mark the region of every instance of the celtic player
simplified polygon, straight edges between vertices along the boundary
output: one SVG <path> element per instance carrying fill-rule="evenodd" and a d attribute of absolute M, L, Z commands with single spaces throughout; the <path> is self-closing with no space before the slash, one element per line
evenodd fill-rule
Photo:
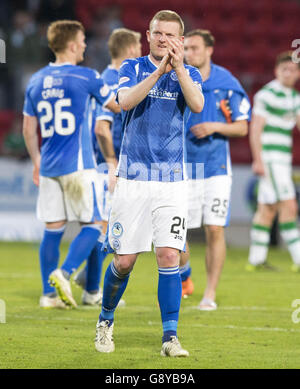
<path fill-rule="evenodd" d="M 266 261 L 270 237 L 270 232 L 273 221 L 277 213 L 279 214 L 279 226 L 281 235 L 289 251 L 293 261 L 292 270 L 300 271 L 300 237 L 296 221 L 298 212 L 295 191 L 292 179 L 292 131 L 295 125 L 300 129 L 300 94 L 293 88 L 300 75 L 299 64 L 292 62 L 292 52 L 285 52 L 278 56 L 275 66 L 275 79 L 264 86 L 254 97 L 253 119 L 251 123 L 250 138 L 250 144 L 253 157 L 252 168 L 255 174 L 260 175 L 258 191 L 258 207 L 254 217 L 251 233 L 251 243 L 247 270 L 254 270 L 258 267 L 266 266 Z"/>

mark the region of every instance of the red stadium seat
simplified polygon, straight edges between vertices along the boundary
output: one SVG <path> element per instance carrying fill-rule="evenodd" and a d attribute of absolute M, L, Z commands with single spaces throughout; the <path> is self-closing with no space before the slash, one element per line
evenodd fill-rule
<path fill-rule="evenodd" d="M 15 112 L 10 110 L 6 110 L 4 111 L 0 111 L 0 131 L 3 132 L 4 132 L 10 129 L 10 128 L 15 116 Z"/>
<path fill-rule="evenodd" d="M 293 133 L 293 164 L 298 165 L 300 165 L 300 135 L 298 130 L 296 128 Z"/>
<path fill-rule="evenodd" d="M 242 138 L 230 138 L 230 147 L 231 159 L 233 163 L 243 163 L 248 164 L 252 162 L 252 158 L 249 144 L 249 140 L 247 136 Z"/>
<path fill-rule="evenodd" d="M 6 110 L 4 111 L 0 111 L 0 145 L 2 145 L 5 135 L 10 131 L 13 121 L 15 117 L 15 113 L 14 111 Z"/>
<path fill-rule="evenodd" d="M 218 58 L 221 65 L 223 60 L 227 62 L 236 60 L 236 59 L 239 55 L 241 49 L 240 42 L 235 40 L 228 40 L 221 44 L 216 44 L 214 56 Z"/>
<path fill-rule="evenodd" d="M 216 39 L 215 51 L 213 57 L 214 62 L 227 67 L 234 75 L 244 77 L 252 93 L 256 85 L 265 83 L 273 78 L 273 69 L 276 56 L 282 51 L 291 50 L 292 41 L 299 37 L 300 4 L 299 0 L 260 0 L 249 2 L 249 0 L 228 1 L 220 0 L 173 0 L 171 8 L 169 0 L 152 0 L 142 4 L 139 0 L 87 0 L 83 2 L 77 1 L 78 14 L 86 25 L 92 20 L 93 13 L 100 6 L 108 6 L 112 4 L 119 4 L 122 9 L 122 19 L 125 26 L 142 32 L 143 54 L 149 51 L 144 32 L 148 29 L 150 19 L 157 10 L 172 8 L 182 16 L 187 15 L 189 23 L 187 31 L 192 28 L 205 28 L 211 30 Z"/>

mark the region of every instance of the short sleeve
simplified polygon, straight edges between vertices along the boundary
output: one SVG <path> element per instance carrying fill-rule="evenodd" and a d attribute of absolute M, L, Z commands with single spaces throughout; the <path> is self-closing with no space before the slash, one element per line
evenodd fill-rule
<path fill-rule="evenodd" d="M 232 113 L 231 112 L 232 121 L 249 120 L 250 120 L 250 110 L 251 106 L 247 96 L 244 95 L 240 93 L 234 91 L 230 93 L 229 99 L 229 103 Z"/>
<path fill-rule="evenodd" d="M 267 117 L 266 101 L 265 97 L 266 97 L 265 91 L 261 90 L 259 92 L 255 94 L 254 98 L 253 111 L 254 114 L 261 116 L 265 118 Z"/>
<path fill-rule="evenodd" d="M 89 78 L 89 93 L 96 98 L 97 102 L 103 106 L 104 107 L 108 104 L 111 99 L 113 98 L 114 94 L 107 84 L 105 84 L 99 73 L 95 70 L 91 70 Z"/>
<path fill-rule="evenodd" d="M 187 69 L 189 70 L 188 71 L 190 76 L 193 82 L 198 88 L 202 93 L 202 82 L 203 84 L 202 77 L 200 72 L 197 68 L 191 67 Z"/>
<path fill-rule="evenodd" d="M 34 107 L 30 94 L 30 86 L 28 86 L 26 90 L 25 97 L 23 112 L 24 115 L 31 116 L 37 116 L 37 114 Z"/>
<path fill-rule="evenodd" d="M 139 69 L 139 64 L 136 60 L 134 61 L 125 60 L 122 64 L 119 71 L 119 77 L 118 88 L 117 92 L 118 92 L 122 89 L 128 89 L 132 87 L 138 83 L 137 81 L 137 77 Z"/>
<path fill-rule="evenodd" d="M 114 118 L 114 113 L 108 109 L 104 107 L 103 107 L 98 103 L 96 103 L 96 120 L 106 120 L 110 122 L 113 122 Z"/>

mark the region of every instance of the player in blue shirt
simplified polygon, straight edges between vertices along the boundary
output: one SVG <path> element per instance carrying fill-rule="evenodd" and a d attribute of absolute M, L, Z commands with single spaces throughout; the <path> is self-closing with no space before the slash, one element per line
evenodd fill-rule
<path fill-rule="evenodd" d="M 99 284 L 101 277 L 102 264 L 108 252 L 100 250 L 103 234 L 105 235 L 110 207 L 111 201 L 111 194 L 109 190 L 110 181 L 114 186 L 115 178 L 114 173 L 119 155 L 123 133 L 122 132 L 122 119 L 120 113 L 115 113 L 103 107 L 94 100 L 93 109 L 93 146 L 98 168 L 99 178 L 101 182 L 101 196 L 99 200 L 103 229 L 100 241 L 93 250 L 87 261 L 87 266 L 74 277 L 74 281 L 84 289 L 82 300 L 84 304 L 95 305 L 102 301 L 102 297 L 101 288 L 99 291 Z M 111 63 L 104 71 L 101 76 L 105 83 L 115 92 L 117 91 L 120 66 L 125 59 L 139 57 L 141 53 L 140 33 L 124 28 L 117 28 L 111 33 L 108 43 L 111 59 Z M 120 299 L 119 306 L 125 304 L 124 300 Z M 108 169 L 110 172 L 110 176 L 111 180 L 108 179 Z M 107 167 L 105 161 L 109 162 Z M 105 149 L 102 146 L 107 145 Z"/>
<path fill-rule="evenodd" d="M 109 221 L 109 243 L 115 251 L 115 257 L 105 272 L 102 308 L 96 328 L 95 348 L 100 352 L 113 352 L 115 347 L 113 340 L 114 312 L 120 299 L 126 288 L 130 274 L 139 253 L 145 251 L 151 251 L 152 243 L 154 244 L 159 273 L 158 294 L 163 330 L 163 341 L 161 356 L 189 356 L 188 352 L 181 347 L 177 337 L 177 327 L 181 297 L 181 281 L 179 273 L 179 251 L 184 248 L 186 235 L 185 222 L 187 205 L 186 198 L 186 185 L 184 163 L 184 135 L 183 116 L 187 105 L 194 112 L 201 112 L 204 103 L 201 87 L 202 79 L 198 70 L 183 63 L 184 56 L 183 39 L 184 25 L 179 15 L 171 11 L 160 11 L 151 20 L 147 38 L 150 45 L 150 55 L 124 61 L 120 69 L 119 78 L 118 99 L 122 109 L 122 123 L 124 132 L 117 171 L 118 179 L 115 189 Z"/>
<path fill-rule="evenodd" d="M 190 113 L 186 118 L 186 139 L 187 159 L 189 175 L 189 209 L 188 228 L 197 228 L 201 226 L 202 220 L 205 228 L 207 247 L 206 255 L 207 285 L 203 298 L 199 305 L 199 310 L 212 310 L 217 308 L 215 301 L 216 289 L 226 255 L 226 247 L 223 228 L 229 224 L 231 181 L 231 167 L 228 137 L 245 136 L 248 130 L 248 122 L 250 118 L 250 105 L 247 95 L 236 78 L 226 69 L 211 63 L 211 57 L 213 52 L 214 38 L 209 31 L 200 29 L 189 32 L 185 37 L 185 57 L 187 63 L 196 67 L 200 70 L 203 78 L 203 91 L 206 103 L 203 111 L 199 114 Z M 193 285 L 190 278 L 189 253 L 188 248 L 181 256 L 181 273 L 183 284 L 183 296 L 193 293 Z M 194 164 L 203 164 L 204 169 L 202 177 L 195 176 Z"/>
<path fill-rule="evenodd" d="M 114 99 L 114 94 L 103 81 L 98 73 L 92 69 L 76 66 L 82 60 L 86 45 L 83 25 L 79 22 L 62 20 L 53 23 L 49 26 L 47 34 L 49 45 L 56 57 L 56 61 L 43 68 L 33 75 L 27 87 L 24 108 L 24 122 L 23 131 L 26 145 L 34 166 L 33 178 L 35 184 L 39 186 L 37 213 L 39 218 L 47 224 L 40 248 L 40 260 L 43 288 L 43 295 L 40 301 L 41 307 L 77 306 L 71 291 L 69 279 L 71 275 L 89 255 L 96 243 L 100 233 L 98 221 L 100 219 L 97 195 L 100 190 L 92 147 L 90 121 L 92 96 L 102 105 L 117 112 L 119 108 Z M 71 244 L 67 257 L 61 269 L 56 269 L 59 261 L 59 247 L 66 221 L 78 220 L 82 226 L 81 231 Z M 48 277 L 57 289 L 60 297 L 65 304 L 59 301 L 54 288 L 48 284 Z M 39 124 L 41 132 L 42 143 L 40 152 L 37 130 Z"/>
<path fill-rule="evenodd" d="M 110 65 L 105 69 L 101 75 L 106 84 L 116 93 L 118 88 L 119 72 L 121 66 L 124 60 L 130 58 L 136 58 L 141 56 L 141 45 L 140 41 L 141 37 L 140 33 L 124 28 L 114 29 L 110 37 L 108 43 L 109 50 L 112 61 Z M 104 120 L 110 122 L 115 152 L 117 158 L 119 157 L 123 135 L 122 130 L 122 118 L 121 114 L 115 114 L 103 108 L 101 113 L 101 106 L 100 109 L 100 113 L 98 116 L 99 120 Z"/>

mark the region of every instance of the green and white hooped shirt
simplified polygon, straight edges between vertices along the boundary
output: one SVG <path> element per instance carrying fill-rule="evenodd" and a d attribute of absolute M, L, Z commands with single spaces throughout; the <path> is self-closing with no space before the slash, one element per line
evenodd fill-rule
<path fill-rule="evenodd" d="M 264 163 L 277 162 L 287 164 L 292 164 L 292 131 L 296 123 L 296 116 L 300 115 L 300 95 L 298 91 L 292 88 L 285 87 L 277 80 L 273 80 L 267 84 L 254 95 L 254 102 L 253 113 L 265 118 L 265 125 L 262 134 L 261 143 L 262 141 L 262 155 Z"/>

